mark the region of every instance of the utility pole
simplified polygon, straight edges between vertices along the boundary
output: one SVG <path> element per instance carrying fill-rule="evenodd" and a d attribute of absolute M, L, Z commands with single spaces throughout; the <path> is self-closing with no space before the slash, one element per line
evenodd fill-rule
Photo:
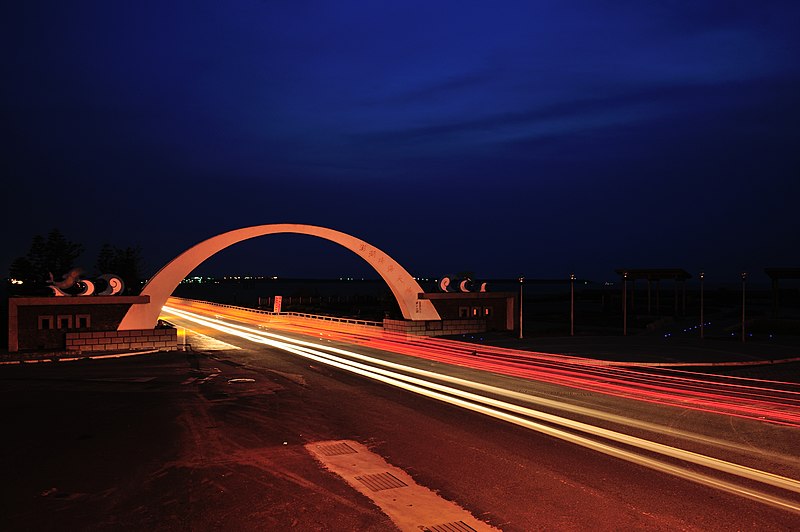
<path fill-rule="evenodd" d="M 700 272 L 699 276 L 700 282 L 700 338 L 703 339 L 704 337 L 704 272 Z"/>
<path fill-rule="evenodd" d="M 746 282 L 747 272 L 741 272 L 742 284 L 742 313 L 741 336 L 741 341 L 744 342 L 746 341 L 745 320 L 746 314 L 745 310 L 746 296 Z"/>
<path fill-rule="evenodd" d="M 570 335 L 574 337 L 574 290 L 575 274 L 571 272 L 570 277 L 570 300 L 571 304 L 570 311 Z"/>
<path fill-rule="evenodd" d="M 520 275 L 519 279 L 519 339 L 523 339 L 523 287 L 524 277 Z"/>
<path fill-rule="evenodd" d="M 623 295 L 622 300 L 623 298 L 623 336 L 627 336 L 627 277 L 628 273 L 623 271 Z"/>

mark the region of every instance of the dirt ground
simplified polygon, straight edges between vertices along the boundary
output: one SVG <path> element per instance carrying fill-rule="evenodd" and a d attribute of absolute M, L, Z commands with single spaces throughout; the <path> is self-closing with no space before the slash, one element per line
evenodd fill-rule
<path fill-rule="evenodd" d="M 366 499 L 320 468 L 298 441 L 287 442 L 281 427 L 259 424 L 257 434 L 247 419 L 228 417 L 224 406 L 235 398 L 239 405 L 268 410 L 278 408 L 274 396 L 282 384 L 263 379 L 256 383 L 226 383 L 236 375 L 235 368 L 225 367 L 225 381 L 200 387 L 196 383 L 217 373 L 207 358 L 165 352 L 154 357 L 81 362 L 15 365 L 1 367 L 0 400 L 4 429 L 0 443 L 0 462 L 4 476 L 0 530 L 275 530 L 289 528 L 300 530 L 395 530 L 391 522 Z"/>

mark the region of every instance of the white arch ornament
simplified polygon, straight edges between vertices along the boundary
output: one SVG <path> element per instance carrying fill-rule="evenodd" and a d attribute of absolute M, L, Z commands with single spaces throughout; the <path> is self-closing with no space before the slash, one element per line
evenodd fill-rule
<path fill-rule="evenodd" d="M 221 250 L 244 240 L 272 234 L 291 233 L 315 236 L 338 244 L 355 253 L 370 264 L 386 282 L 397 300 L 404 318 L 412 321 L 441 320 L 431 301 L 417 298 L 423 291 L 415 279 L 393 259 L 381 250 L 359 239 L 344 233 L 323 227 L 300 224 L 269 224 L 243 228 L 226 232 L 201 242 L 187 250 L 160 269 L 146 284 L 140 294 L 150 296 L 150 303 L 131 306 L 121 322 L 117 330 L 147 329 L 155 327 L 162 307 L 182 280 L 204 261 Z"/>

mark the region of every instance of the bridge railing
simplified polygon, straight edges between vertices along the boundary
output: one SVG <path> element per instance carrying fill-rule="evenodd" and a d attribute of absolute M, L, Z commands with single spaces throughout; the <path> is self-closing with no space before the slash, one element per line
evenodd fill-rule
<path fill-rule="evenodd" d="M 373 327 L 383 327 L 383 322 L 331 316 L 310 314 L 295 312 L 276 312 L 232 305 L 192 299 L 184 298 L 180 298 L 172 296 L 170 299 L 199 303 L 216 307 L 227 308 L 259 314 L 278 317 L 296 317 L 320 321 L 340 323 Z"/>

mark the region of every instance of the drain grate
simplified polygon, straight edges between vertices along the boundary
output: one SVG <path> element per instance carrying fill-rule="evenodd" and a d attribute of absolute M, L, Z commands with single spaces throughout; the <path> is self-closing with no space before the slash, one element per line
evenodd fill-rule
<path fill-rule="evenodd" d="M 378 491 L 403 487 L 407 487 L 406 483 L 387 472 L 383 473 L 359 476 L 355 478 L 373 491 Z"/>
<path fill-rule="evenodd" d="M 462 521 L 456 521 L 458 522 L 453 522 L 430 526 L 423 528 L 424 532 L 476 532 L 475 529 L 469 526 Z"/>
<path fill-rule="evenodd" d="M 317 447 L 318 451 L 322 454 L 326 456 L 335 456 L 340 455 L 357 453 L 357 451 L 345 443 L 344 442 L 336 443 Z"/>

